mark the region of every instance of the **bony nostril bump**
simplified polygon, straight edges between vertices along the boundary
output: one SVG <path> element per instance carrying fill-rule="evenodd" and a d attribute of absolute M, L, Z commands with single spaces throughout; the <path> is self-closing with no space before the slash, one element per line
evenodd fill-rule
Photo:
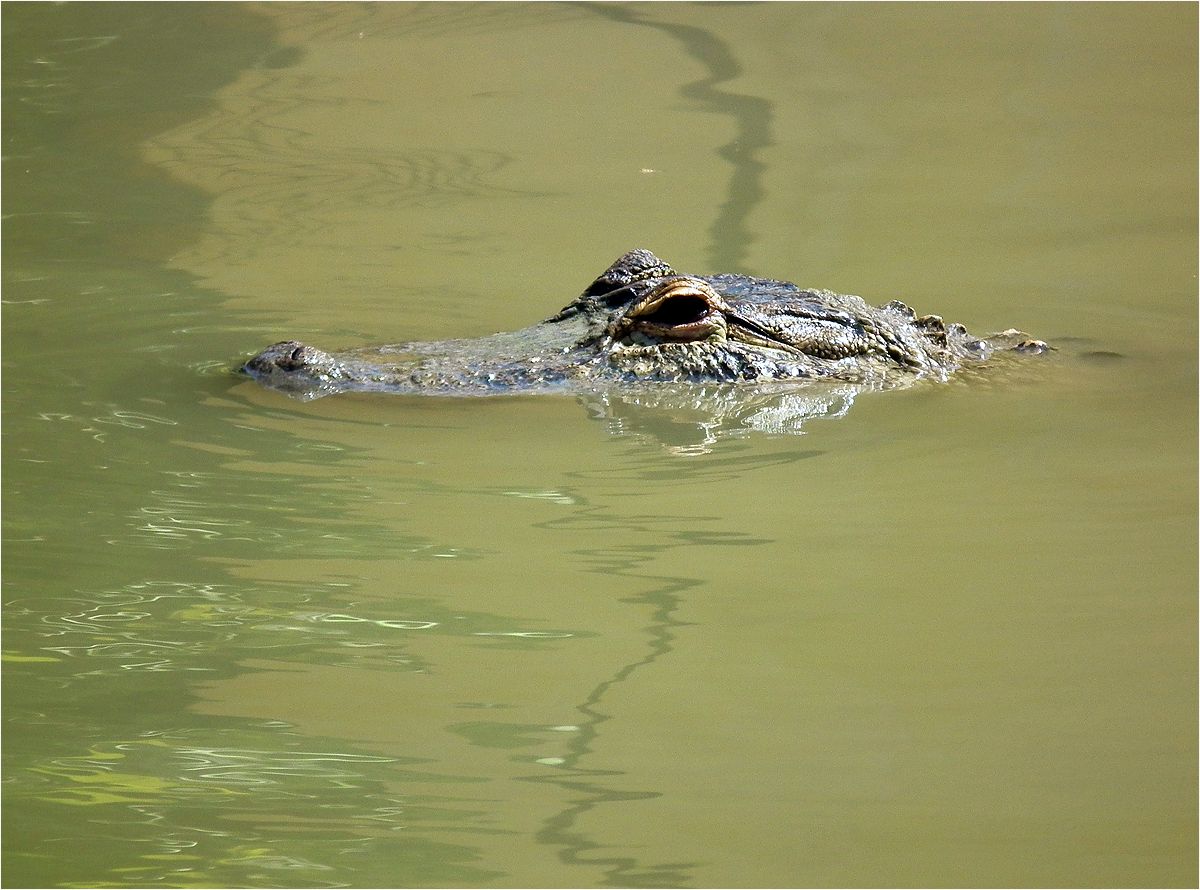
<path fill-rule="evenodd" d="M 303 367 L 309 362 L 309 350 L 304 344 L 293 341 L 281 343 L 277 347 L 278 351 L 274 359 L 274 365 L 282 371 L 293 371 Z"/>

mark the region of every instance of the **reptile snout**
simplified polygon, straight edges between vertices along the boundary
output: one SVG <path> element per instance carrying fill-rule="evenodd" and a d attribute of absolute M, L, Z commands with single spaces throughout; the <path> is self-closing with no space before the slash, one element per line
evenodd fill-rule
<path fill-rule="evenodd" d="M 274 371 L 295 371 L 310 363 L 308 354 L 314 350 L 302 343 L 297 341 L 282 341 L 268 347 L 245 363 L 244 370 L 250 373 L 268 374 Z"/>

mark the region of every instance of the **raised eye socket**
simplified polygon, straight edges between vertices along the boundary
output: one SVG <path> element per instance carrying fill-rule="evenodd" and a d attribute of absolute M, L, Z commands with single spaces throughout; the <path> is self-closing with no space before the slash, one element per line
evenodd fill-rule
<path fill-rule="evenodd" d="M 707 316 L 711 307 L 703 297 L 695 295 L 682 295 L 666 299 L 650 313 L 638 316 L 638 320 L 671 327 L 698 322 Z"/>

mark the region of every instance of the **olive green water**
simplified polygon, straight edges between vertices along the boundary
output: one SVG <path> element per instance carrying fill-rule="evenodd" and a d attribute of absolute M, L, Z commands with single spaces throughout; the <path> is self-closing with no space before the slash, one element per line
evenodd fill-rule
<path fill-rule="evenodd" d="M 1196 586 L 1196 23 L 1195 5 L 5 5 L 3 9 L 4 886 L 208 887 L 1196 886 Z M 784 436 L 692 409 L 545 397 L 450 400 L 373 396 L 295 402 L 227 373 L 240 357 L 287 336 L 330 348 L 511 330 L 555 312 L 624 249 L 644 245 L 686 271 L 741 271 L 911 303 L 982 330 L 1017 326 L 1060 345 L 1056 354 L 956 384 L 858 396 Z"/>

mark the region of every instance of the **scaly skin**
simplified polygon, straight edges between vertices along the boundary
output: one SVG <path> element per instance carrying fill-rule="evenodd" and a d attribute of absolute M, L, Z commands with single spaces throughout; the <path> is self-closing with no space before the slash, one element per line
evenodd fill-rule
<path fill-rule="evenodd" d="M 556 316 L 526 329 L 477 339 L 405 344 L 329 354 L 296 341 L 277 342 L 245 363 L 243 370 L 266 385 L 306 398 L 346 391 L 454 394 L 485 394 L 543 390 L 580 391 L 636 382 L 738 383 L 748 381 L 826 379 L 866 384 L 902 383 L 923 375 L 943 379 L 964 363 L 984 361 L 999 347 L 1039 353 L 1049 348 L 1012 330 L 985 340 L 970 335 L 962 325 L 945 323 L 937 316 L 919 316 L 898 300 L 875 309 L 858 296 L 801 288 L 787 282 L 736 275 L 682 276 L 646 249 L 627 252 Z"/>

